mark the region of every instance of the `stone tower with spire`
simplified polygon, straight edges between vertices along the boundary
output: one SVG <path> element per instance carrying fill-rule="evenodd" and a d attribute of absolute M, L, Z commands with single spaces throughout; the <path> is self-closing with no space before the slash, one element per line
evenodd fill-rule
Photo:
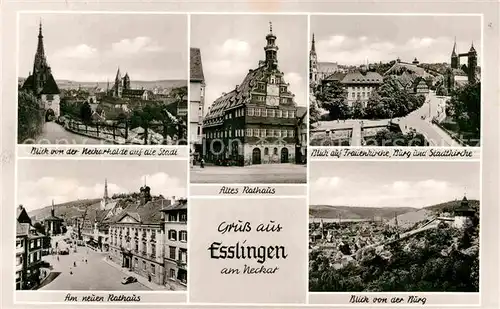
<path fill-rule="evenodd" d="M 104 193 L 102 198 L 101 201 L 100 209 L 103 210 L 105 210 L 107 206 L 109 201 L 108 186 L 107 182 L 107 178 L 105 178 L 104 189 Z"/>
<path fill-rule="evenodd" d="M 279 48 L 276 44 L 276 36 L 273 34 L 272 29 L 272 24 L 271 22 L 269 23 L 270 31 L 266 36 L 267 45 L 264 47 L 265 53 L 265 62 L 267 67 L 272 70 L 278 69 L 278 65 L 277 52 Z"/>
<path fill-rule="evenodd" d="M 22 90 L 30 91 L 40 100 L 41 106 L 43 106 L 46 112 L 46 119 L 51 120 L 55 117 L 59 117 L 60 113 L 60 91 L 52 74 L 51 68 L 48 64 L 45 53 L 44 40 L 42 29 L 42 23 L 40 22 L 39 26 L 37 47 L 34 59 L 33 70 L 29 75 L 22 86 Z"/>
<path fill-rule="evenodd" d="M 468 53 L 468 67 L 467 65 L 468 81 L 470 83 L 475 83 L 476 81 L 477 58 L 477 53 L 474 47 L 473 42 Z"/>
<path fill-rule="evenodd" d="M 113 89 L 113 96 L 119 98 L 123 97 L 122 96 L 123 84 L 121 75 L 120 70 L 118 67 L 117 72 L 115 77 L 115 81 Z"/>
<path fill-rule="evenodd" d="M 130 86 L 130 78 L 128 74 L 128 72 L 127 72 L 124 77 L 123 80 L 123 89 L 131 89 Z"/>
<path fill-rule="evenodd" d="M 454 69 L 459 69 L 460 67 L 460 60 L 459 56 L 457 52 L 456 42 L 456 38 L 455 38 L 452 52 L 451 57 L 451 68 Z"/>
<path fill-rule="evenodd" d="M 310 82 L 313 86 L 314 85 L 318 83 L 318 67 L 317 56 L 315 46 L 315 36 L 313 32 L 312 37 L 311 47 L 309 55 L 310 77 Z"/>

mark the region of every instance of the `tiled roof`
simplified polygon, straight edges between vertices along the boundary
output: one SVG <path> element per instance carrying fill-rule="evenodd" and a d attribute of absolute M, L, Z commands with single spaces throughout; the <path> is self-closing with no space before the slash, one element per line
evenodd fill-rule
<path fill-rule="evenodd" d="M 27 236 L 29 232 L 29 228 L 31 226 L 27 223 L 22 223 L 16 222 L 16 236 Z"/>
<path fill-rule="evenodd" d="M 122 91 L 122 95 L 136 95 L 134 96 L 140 95 L 142 96 L 146 90 L 142 89 L 123 89 Z"/>
<path fill-rule="evenodd" d="M 360 72 L 350 72 L 352 73 L 347 73 L 343 79 L 342 78 L 342 83 L 355 84 L 382 83 L 383 81 L 383 77 L 379 74 L 375 72 L 367 72 L 364 75 Z"/>
<path fill-rule="evenodd" d="M 256 87 L 255 80 L 263 76 L 265 70 L 265 66 L 261 66 L 254 70 L 250 70 L 241 84 L 236 87 L 230 92 L 223 95 L 214 101 L 206 117 L 206 119 L 216 118 L 222 116 L 225 110 L 246 103 L 250 100 L 250 92 L 255 85 Z"/>
<path fill-rule="evenodd" d="M 54 78 L 52 74 L 49 74 L 48 79 L 45 84 L 43 90 L 42 88 L 41 94 L 59 94 L 60 92 L 60 91 Z"/>
<path fill-rule="evenodd" d="M 142 224 L 156 224 L 161 223 L 161 214 L 162 200 L 157 200 L 155 201 L 151 201 L 144 204 L 131 203 L 121 212 L 113 218 L 112 222 L 117 222 L 126 215 L 131 216 Z"/>
<path fill-rule="evenodd" d="M 323 79 L 326 81 L 331 80 L 335 80 L 342 81 L 346 75 L 346 73 L 340 72 L 336 72 L 334 73 L 329 75 L 325 78 Z"/>
<path fill-rule="evenodd" d="M 203 67 L 202 64 L 201 52 L 199 48 L 190 48 L 190 80 L 193 81 L 204 81 Z"/>
<path fill-rule="evenodd" d="M 397 74 L 403 70 L 404 69 L 408 71 L 414 72 L 416 74 L 423 77 L 427 77 L 429 74 L 425 70 L 425 69 L 414 64 L 402 62 L 396 62 L 391 68 L 384 73 L 384 75 Z"/>
<path fill-rule="evenodd" d="M 338 70 L 338 64 L 333 62 L 318 62 L 317 64 L 319 73 L 320 72 L 323 73 L 333 72 L 332 73 Z"/>
<path fill-rule="evenodd" d="M 24 82 L 22 88 L 24 90 L 32 90 L 33 88 L 33 82 L 34 78 L 33 75 L 29 75 L 25 81 Z"/>
<path fill-rule="evenodd" d="M 306 115 L 307 111 L 307 107 L 299 106 L 297 108 L 297 118 L 301 118 Z"/>
<path fill-rule="evenodd" d="M 162 211 L 166 211 L 166 212 L 170 211 L 177 210 L 187 209 L 187 200 L 185 199 L 180 199 L 175 202 L 175 203 L 165 206 L 160 210 Z"/>

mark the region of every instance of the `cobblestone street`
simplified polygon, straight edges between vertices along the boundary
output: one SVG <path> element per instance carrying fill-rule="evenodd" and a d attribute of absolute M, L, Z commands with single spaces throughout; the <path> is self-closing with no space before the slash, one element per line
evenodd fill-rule
<path fill-rule="evenodd" d="M 307 167 L 306 165 L 289 164 L 262 164 L 242 167 L 207 166 L 201 169 L 198 165 L 191 168 L 190 179 L 190 183 L 277 183 L 306 183 Z"/>

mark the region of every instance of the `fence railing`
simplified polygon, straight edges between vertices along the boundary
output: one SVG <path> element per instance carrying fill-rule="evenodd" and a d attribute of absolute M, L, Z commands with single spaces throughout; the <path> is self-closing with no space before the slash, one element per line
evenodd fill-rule
<path fill-rule="evenodd" d="M 177 143 L 177 141 L 184 139 L 184 135 L 187 130 L 181 126 L 177 125 L 167 125 L 155 123 L 149 125 L 145 128 L 141 127 L 131 128 L 127 121 L 111 123 L 99 122 L 83 123 L 79 121 L 69 120 L 64 123 L 65 128 L 70 131 L 90 137 L 105 140 L 117 144 L 135 144 L 139 145 L 150 144 L 164 144 L 164 145 Z"/>

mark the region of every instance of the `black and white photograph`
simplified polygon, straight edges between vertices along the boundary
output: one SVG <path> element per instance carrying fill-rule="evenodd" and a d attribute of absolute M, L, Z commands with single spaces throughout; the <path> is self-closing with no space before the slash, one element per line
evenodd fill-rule
<path fill-rule="evenodd" d="M 310 47 L 310 146 L 426 146 L 443 147 L 480 146 L 481 112 L 481 53 L 482 23 L 481 16 L 425 15 L 312 15 L 310 21 L 311 40 Z"/>
<path fill-rule="evenodd" d="M 18 120 L 17 144 L 81 144 L 187 145 L 187 45 L 187 15 L 147 14 L 74 13 L 25 13 L 18 16 Z"/>
<path fill-rule="evenodd" d="M 309 223 L 309 291 L 314 292 L 479 292 L 480 200 L 480 162 L 387 162 L 344 162 L 315 162 L 311 164 Z"/>
<path fill-rule="evenodd" d="M 190 137 L 191 183 L 306 183 L 307 140 L 307 15 L 243 15 L 239 14 L 223 15 L 203 15 L 191 15 L 190 62 Z"/>
<path fill-rule="evenodd" d="M 16 240 L 16 290 L 85 291 L 185 291 L 187 286 L 187 166 L 174 161 L 72 160 L 60 161 L 20 160 L 18 164 Z"/>

